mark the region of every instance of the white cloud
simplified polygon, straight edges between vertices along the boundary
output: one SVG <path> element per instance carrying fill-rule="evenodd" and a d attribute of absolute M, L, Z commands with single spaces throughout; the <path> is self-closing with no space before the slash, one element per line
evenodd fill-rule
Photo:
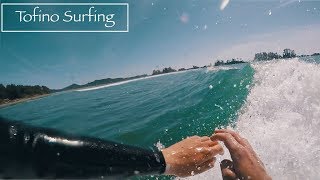
<path fill-rule="evenodd" d="M 296 54 L 310 54 L 316 52 L 320 52 L 320 48 L 319 44 L 320 40 L 320 25 L 313 25 L 311 26 L 302 27 L 296 28 L 292 28 L 282 31 L 264 34 L 253 35 L 249 37 L 244 41 L 226 48 L 217 55 L 216 59 L 226 59 L 236 57 L 247 59 L 252 59 L 255 53 L 265 51 L 271 51 L 281 53 L 284 48 L 290 48 L 296 50 Z"/>

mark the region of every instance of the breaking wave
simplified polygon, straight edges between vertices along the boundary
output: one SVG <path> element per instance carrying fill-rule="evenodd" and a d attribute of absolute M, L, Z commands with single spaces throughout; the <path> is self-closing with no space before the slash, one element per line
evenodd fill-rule
<path fill-rule="evenodd" d="M 320 83 L 319 79 L 320 75 L 320 65 L 315 63 L 310 63 L 297 59 L 292 59 L 250 64 L 255 70 L 253 86 L 247 98 L 246 102 L 239 112 L 239 116 L 235 124 L 234 129 L 240 133 L 243 137 L 247 138 L 261 158 L 265 165 L 270 175 L 275 179 L 318 179 L 320 166 Z M 189 179 L 221 179 L 221 173 L 217 162 L 215 169 Z M 230 153 L 226 153 L 223 157 L 219 157 L 218 161 L 228 157 Z"/>

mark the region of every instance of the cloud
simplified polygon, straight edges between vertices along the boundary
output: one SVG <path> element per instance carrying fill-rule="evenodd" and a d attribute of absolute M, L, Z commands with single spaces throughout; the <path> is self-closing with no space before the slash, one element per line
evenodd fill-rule
<path fill-rule="evenodd" d="M 244 41 L 226 48 L 217 55 L 216 59 L 227 59 L 237 57 L 247 59 L 253 59 L 255 53 L 265 51 L 271 51 L 281 53 L 284 48 L 291 48 L 295 50 L 299 54 L 310 54 L 316 52 L 320 52 L 320 48 L 318 45 L 320 41 L 320 25 L 311 25 L 313 26 L 308 26 L 296 28 L 292 28 L 282 31 L 265 34 L 252 35 Z"/>

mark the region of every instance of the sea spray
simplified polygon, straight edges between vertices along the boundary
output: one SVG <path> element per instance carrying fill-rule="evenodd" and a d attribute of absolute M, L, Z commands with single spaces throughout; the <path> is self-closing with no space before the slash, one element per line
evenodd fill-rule
<path fill-rule="evenodd" d="M 252 64 L 255 70 L 255 85 L 251 91 L 247 99 L 247 103 L 244 108 L 244 113 L 240 115 L 237 124 L 237 130 L 250 141 L 265 164 L 271 176 L 275 179 L 318 179 L 320 166 L 320 83 L 319 79 L 320 75 L 320 68 L 319 64 L 309 63 L 295 59 L 290 60 L 284 60 L 265 63 Z"/>
<path fill-rule="evenodd" d="M 289 179 L 318 179 L 320 166 L 320 135 L 319 131 L 320 127 L 320 65 L 314 62 L 310 63 L 296 59 L 254 63 L 251 65 L 255 70 L 254 83 L 246 102 L 240 111 L 234 130 L 240 133 L 243 137 L 247 138 L 262 160 L 273 179 Z M 203 180 L 222 179 L 219 164 L 219 162 L 225 158 L 230 159 L 228 150 L 224 147 L 226 153 L 222 156 L 218 156 L 217 161 L 214 168 L 202 174 L 184 179 L 199 179 Z"/>

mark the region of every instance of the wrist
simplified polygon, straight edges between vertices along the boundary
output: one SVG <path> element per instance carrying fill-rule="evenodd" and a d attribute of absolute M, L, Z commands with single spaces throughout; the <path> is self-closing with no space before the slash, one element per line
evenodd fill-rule
<path fill-rule="evenodd" d="M 161 151 L 165 160 L 165 170 L 164 174 L 167 175 L 175 175 L 172 171 L 172 165 L 171 161 L 172 159 L 171 154 L 168 149 L 162 149 Z"/>

